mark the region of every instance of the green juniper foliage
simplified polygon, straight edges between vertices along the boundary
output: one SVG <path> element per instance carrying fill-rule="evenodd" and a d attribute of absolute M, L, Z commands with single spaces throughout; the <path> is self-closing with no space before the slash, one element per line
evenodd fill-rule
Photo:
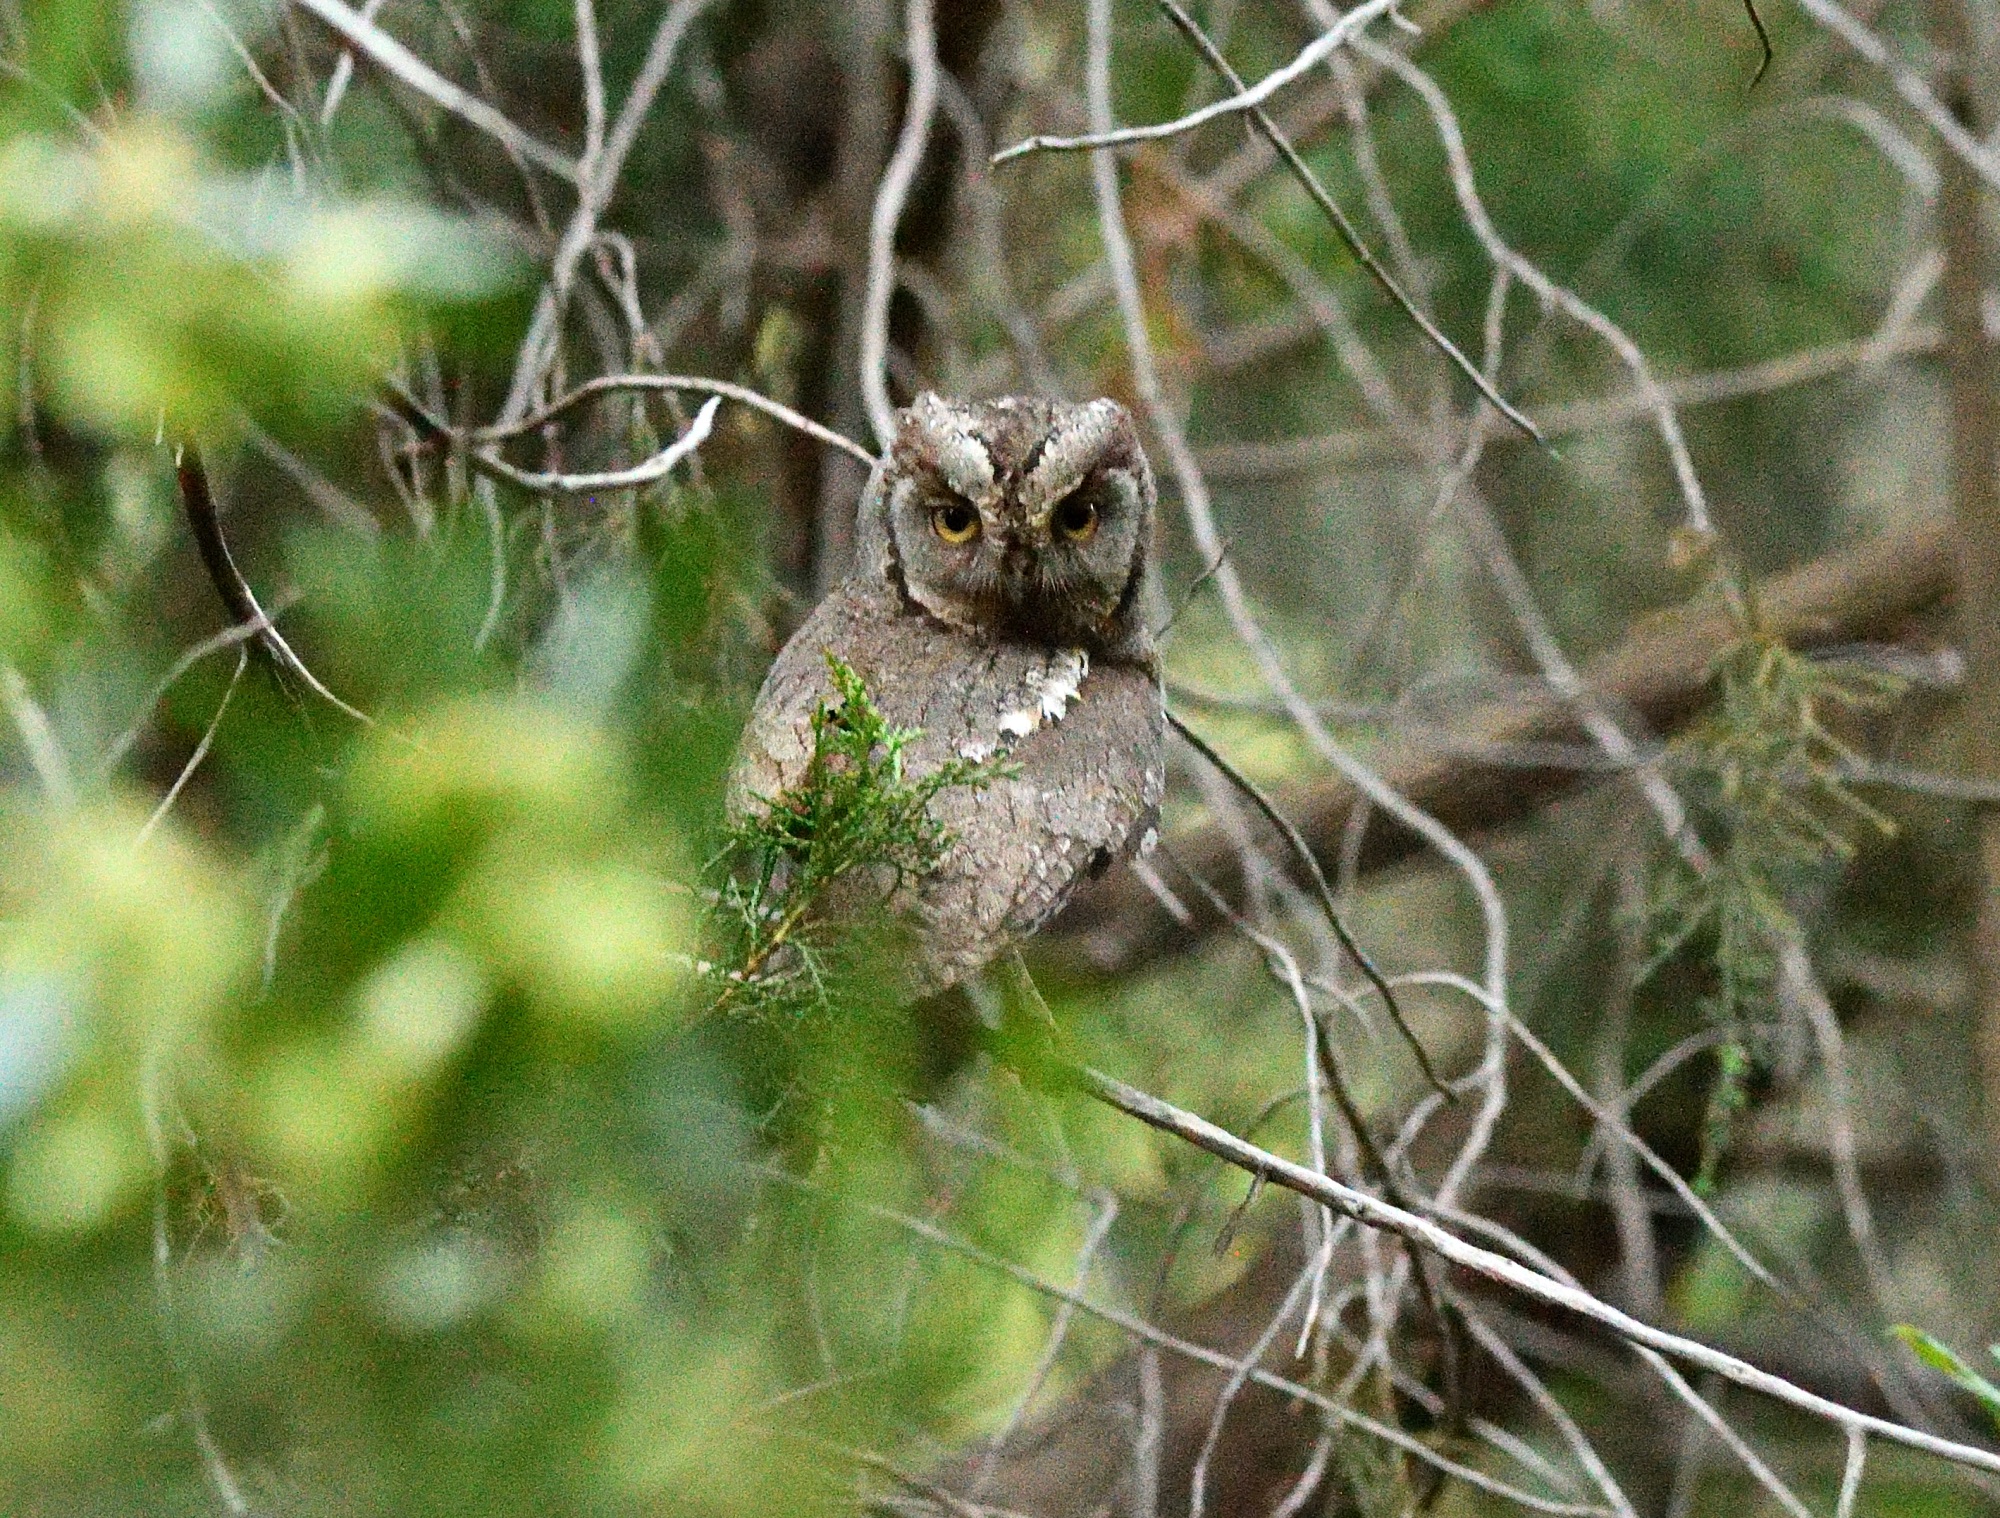
<path fill-rule="evenodd" d="M 866 893 L 870 906 L 885 903 L 905 882 L 936 869 L 953 841 L 950 832 L 928 810 L 931 800 L 950 786 L 982 787 L 1009 771 L 1003 761 L 953 758 L 920 779 L 907 775 L 904 755 L 920 731 L 890 726 L 872 701 L 859 674 L 830 651 L 825 658 L 836 695 L 818 705 L 811 719 L 813 750 L 802 783 L 778 796 L 761 798 L 758 809 L 732 826 L 715 864 L 722 872 L 715 913 L 722 943 L 717 959 L 726 982 L 712 1010 L 744 1010 L 779 1019 L 799 1019 L 832 1008 L 836 983 L 858 944 L 883 926 L 833 909 L 835 886 L 865 871 L 876 877 L 878 888 Z"/>
<path fill-rule="evenodd" d="M 1866 713 L 1895 702 L 1903 682 L 1881 671 L 1807 659 L 1775 638 L 1752 631 L 1724 652 L 1714 664 L 1715 704 L 1712 711 L 1673 744 L 1670 761 L 1694 806 L 1701 837 L 1712 841 L 1711 860 L 1699 870 L 1674 853 L 1659 872 L 1651 909 L 1656 952 L 1641 972 L 1642 981 L 1695 938 L 1710 942 L 1713 988 L 1702 1001 L 1705 1014 L 1731 1031 L 1718 1053 L 1718 1072 L 1704 1125 L 1698 1189 L 1710 1187 L 1734 1117 L 1743 1107 L 1756 1062 L 1746 1029 L 1752 1009 L 1768 1001 L 1776 982 L 1782 945 L 1801 930 L 1786 898 L 1827 864 L 1852 858 L 1857 825 L 1888 836 L 1894 823 L 1852 789 L 1851 774 L 1858 757 L 1821 720 L 1824 712 Z"/>

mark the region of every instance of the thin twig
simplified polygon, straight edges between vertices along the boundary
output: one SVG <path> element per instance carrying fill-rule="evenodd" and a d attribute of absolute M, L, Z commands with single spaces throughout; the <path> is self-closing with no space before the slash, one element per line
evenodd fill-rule
<path fill-rule="evenodd" d="M 353 75 L 354 53 L 351 48 L 343 48 L 336 59 L 324 96 L 320 113 L 320 124 L 323 130 L 330 130 Z M 359 12 L 359 18 L 365 22 L 372 22 L 386 0 L 365 0 Z"/>
<path fill-rule="evenodd" d="M 1171 121 L 1149 125 L 1114 129 L 1093 125 L 1093 132 L 1078 137 L 1035 136 L 995 153 L 992 160 L 996 166 L 1033 152 L 1094 150 L 1173 137 L 1221 117 L 1256 109 L 1287 85 L 1306 74 L 1368 24 L 1394 10 L 1401 0 L 1368 0 L 1347 13 L 1285 65 L 1266 76 L 1258 84 Z"/>
<path fill-rule="evenodd" d="M 132 847 L 133 852 L 138 852 L 170 812 L 182 791 L 206 757 L 220 728 L 249 659 L 248 648 L 239 647 L 239 657 L 217 709 L 193 752 L 135 838 Z"/>
<path fill-rule="evenodd" d="M 24 677 L 12 663 L 0 659 L 0 701 L 14 725 L 45 795 L 57 808 L 66 810 L 76 805 L 77 795 L 71 768 L 45 712 L 36 701 Z"/>
<path fill-rule="evenodd" d="M 1442 332 L 1370 250 L 1350 218 L 1267 113 L 1255 106 L 1246 108 L 1251 120 L 1335 227 L 1339 236 L 1356 260 L 1399 309 L 1472 384 L 1499 413 L 1528 436 L 1546 447 L 1546 440 L 1536 424 L 1507 400 L 1485 373 Z M 1244 82 L 1191 16 L 1174 0 L 1156 1 L 1214 70 L 1241 96 Z"/>
<path fill-rule="evenodd" d="M 276 628 L 237 567 L 221 529 L 209 479 L 195 443 L 185 440 L 176 449 L 177 480 L 184 512 L 211 582 L 229 614 L 239 626 L 252 628 L 256 644 L 282 675 L 289 675 L 338 710 L 366 726 L 373 726 L 376 720 L 330 691 L 300 658 Z"/>
<path fill-rule="evenodd" d="M 1842 1482 L 1835 1511 L 1835 1518 L 1852 1518 L 1865 1467 L 1867 1448 L 1866 1432 L 1858 1428 L 1848 1430 L 1848 1444 Z"/>
<path fill-rule="evenodd" d="M 1206 1502 L 1209 1465 L 1220 1442 L 1228 1414 L 1253 1373 L 1288 1320 L 1293 1316 L 1322 1272 L 1323 1261 L 1311 1263 L 1297 1275 L 1289 1291 L 1256 1338 L 1237 1361 L 1211 1411 L 1203 1441 L 1190 1468 L 1188 1518 L 1202 1518 Z"/>
<path fill-rule="evenodd" d="M 1506 267 L 1546 305 L 1557 306 L 1607 344 L 1632 375 L 1635 386 L 1651 399 L 1654 418 L 1682 493 L 1688 528 L 1705 539 L 1715 534 L 1706 500 L 1671 402 L 1637 345 L 1619 326 L 1571 290 L 1549 278 L 1538 266 L 1514 250 L 1498 232 L 1478 191 L 1457 115 L 1435 80 L 1395 50 L 1371 45 L 1363 54 L 1395 74 L 1419 95 L 1431 116 L 1441 146 L 1445 149 L 1450 180 L 1467 223 L 1493 262 Z M 1327 0 L 1310 0 L 1317 12 Z"/>
<path fill-rule="evenodd" d="M 581 473 L 523 471 L 508 463 L 493 450 L 472 450 L 467 454 L 474 467 L 525 490 L 541 495 L 581 495 L 636 487 L 660 481 L 690 459 L 710 435 L 721 398 L 713 396 L 705 401 L 680 437 L 644 461 L 622 469 Z"/>
<path fill-rule="evenodd" d="M 1760 60 L 1750 82 L 1750 86 L 1753 90 L 1762 80 L 1774 59 L 1775 55 L 1771 37 L 1756 5 L 1756 0 L 1743 0 L 1745 10 L 1759 42 L 1761 51 Z"/>
<path fill-rule="evenodd" d="M 569 183 L 578 183 L 578 167 L 572 159 L 523 130 L 492 106 L 443 77 L 363 13 L 357 13 L 338 0 L 296 0 L 384 70 L 437 105 L 483 131 L 524 158 Z"/>
<path fill-rule="evenodd" d="M 1469 1304 L 1454 1294 L 1452 1304 L 1455 1314 L 1482 1349 L 1526 1395 L 1559 1432 L 1575 1458 L 1602 1493 L 1614 1511 L 1626 1518 L 1637 1518 L 1636 1511 L 1587 1436 L 1559 1400 L 1482 1315 L 1471 1309 Z"/>
<path fill-rule="evenodd" d="M 152 714 L 169 689 L 194 665 L 214 653 L 257 637 L 261 629 L 256 624 L 235 624 L 207 638 L 180 655 L 153 687 L 138 709 L 139 716 L 108 747 L 96 766 L 96 775 L 100 778 L 110 773 L 127 755 L 137 742 Z M 281 600 L 273 605 L 273 616 L 282 613 L 287 603 Z"/>
<path fill-rule="evenodd" d="M 579 162 L 580 175 L 592 176 L 603 151 L 607 117 L 605 84 L 594 0 L 575 0 L 574 6 L 578 61 L 583 88 L 585 111 L 585 146 Z"/>
<path fill-rule="evenodd" d="M 370 511 L 322 475 L 297 454 L 262 429 L 246 414 L 239 414 L 237 421 L 247 439 L 255 449 L 296 483 L 320 510 L 329 523 L 372 538 L 381 536 L 381 526 Z"/>
<path fill-rule="evenodd" d="M 1134 1433 L 1132 1518 L 1160 1518 L 1161 1466 L 1165 1442 L 1165 1397 L 1159 1354 L 1153 1346 L 1143 1344 L 1137 1352 L 1138 1412 Z"/>
<path fill-rule="evenodd" d="M 598 153 L 586 152 L 586 162 L 577 168 L 578 202 L 552 260 L 551 271 L 519 351 L 509 391 L 499 418 L 509 423 L 528 410 L 559 348 L 562 324 L 578 263 L 597 235 L 599 222 L 615 195 L 624 165 L 668 75 L 680 44 L 690 26 L 713 0 L 673 0 L 661 17 L 640 70 Z"/>
<path fill-rule="evenodd" d="M 685 391 L 717 395 L 754 409 L 822 444 L 837 449 L 871 468 L 879 461 L 860 444 L 789 407 L 744 385 L 705 377 L 671 374 L 627 374 L 600 376 L 580 386 L 541 409 L 510 424 L 479 428 L 464 435 L 476 444 L 497 443 L 534 433 L 575 407 L 601 395 L 623 392 L 664 392 Z M 449 435 L 451 430 L 425 416 L 425 425 L 433 435 Z"/>
<path fill-rule="evenodd" d="M 1175 732 L 1237 789 L 1281 835 L 1295 858 L 1304 865 L 1316 891 L 1318 902 L 1342 947 L 1384 1000 L 1386 1009 L 1415 1056 L 1429 1084 L 1447 1099 L 1455 1101 L 1456 1097 L 1437 1074 L 1422 1043 L 1409 1024 L 1387 980 L 1348 929 L 1340 913 L 1331 888 L 1318 861 L 1298 829 L 1274 802 L 1253 782 L 1170 710 L 1166 719 Z"/>
<path fill-rule="evenodd" d="M 1797 1296 L 1742 1244 L 1680 1174 L 1632 1129 L 1619 1112 L 1596 1100 L 1539 1036 L 1524 1024 L 1504 1004 L 1496 1005 L 1468 979 L 1445 971 L 1417 972 L 1397 977 L 1399 985 L 1446 985 L 1488 1006 L 1489 1014 L 1497 1016 L 1509 1033 L 1525 1047 L 1578 1106 L 1634 1152 L 1656 1174 L 1752 1278 L 1782 1300 L 1791 1301 Z"/>
<path fill-rule="evenodd" d="M 1890 1320 L 1899 1316 L 1892 1267 L 1879 1239 L 1861 1178 L 1854 1119 L 1855 1105 L 1844 1040 L 1835 1010 L 1814 973 L 1806 948 L 1796 932 L 1785 934 L 1779 942 L 1781 995 L 1811 1028 L 1826 1080 L 1828 1153 L 1850 1238 L 1854 1245 L 1877 1310 Z"/>
<path fill-rule="evenodd" d="M 209 1427 L 204 1396 L 178 1325 L 172 1276 L 172 1245 L 169 1228 L 167 1176 L 171 1153 L 165 1125 L 166 1091 L 163 1052 L 156 1042 L 146 1049 L 141 1068 L 140 1110 L 154 1167 L 151 1254 L 151 1270 L 160 1336 L 181 1382 L 180 1418 L 186 1423 L 207 1477 L 226 1513 L 233 1518 L 246 1518 L 253 1512 Z"/>
<path fill-rule="evenodd" d="M 2000 157 L 1962 124 L 1944 102 L 1930 88 L 1919 71 L 1892 53 L 1890 44 L 1835 0 L 1799 0 L 1800 7 L 1821 26 L 1835 35 L 1855 53 L 1887 75 L 1893 88 L 1929 125 L 1949 149 L 1990 186 L 2000 189 Z"/>

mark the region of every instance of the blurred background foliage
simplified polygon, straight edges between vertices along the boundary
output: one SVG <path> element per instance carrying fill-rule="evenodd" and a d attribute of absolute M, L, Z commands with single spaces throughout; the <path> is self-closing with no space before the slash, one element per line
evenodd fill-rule
<path fill-rule="evenodd" d="M 10 1513 L 760 1513 L 941 1501 L 927 1484 L 1004 1426 L 1063 1314 L 983 1258 L 931 1247 L 900 1215 L 1145 1317 L 1226 1316 L 1297 1236 L 1297 1209 L 1213 1165 L 1081 1100 L 1030 1090 L 978 1053 L 965 1007 L 771 1024 L 706 1017 L 704 868 L 719 845 L 721 778 L 762 665 L 837 569 L 859 471 L 749 410 L 727 410 L 693 466 L 644 489 L 542 497 L 480 481 L 382 410 L 385 375 L 458 426 L 496 419 L 576 192 L 344 51 L 308 10 L 263 0 L 0 0 L 0 1276 L 0 1507 Z M 1938 172 L 1890 88 L 1795 12 L 1766 5 L 1778 60 L 1754 93 L 1755 36 L 1724 0 L 1440 0 L 1412 48 L 1457 109 L 1490 215 L 1514 246 L 1620 323 L 1664 376 L 1704 375 L 1889 333 L 1883 352 L 1689 408 L 1688 441 L 1730 562 L 1763 573 L 1948 512 L 1940 369 L 1921 344 Z M 1470 395 L 1365 280 L 1295 181 L 1262 168 L 1228 123 L 1125 159 L 1124 184 L 1153 335 L 1252 595 L 1295 677 L 1360 753 L 1377 755 L 1533 669 L 1471 536 L 1439 527 L 1435 454 Z M 1766 980 L 1738 1016 L 1762 1029 L 1712 1199 L 1733 1228 L 1819 1294 L 1829 1335 L 1766 1297 L 1658 1191 L 1658 1303 L 1621 1299 L 1849 1400 L 1979 1425 L 1885 1330 L 1909 1318 L 1974 1362 L 2000 1328 L 1992 1158 L 1982 1140 L 1969 937 L 1979 883 L 1964 803 L 1869 791 L 1892 824 L 1777 881 L 1848 1026 L 1860 1153 L 1889 1270 L 1887 1302 L 1864 1287 L 1830 1173 L 1828 1084 Z M 726 0 L 692 26 L 583 263 L 546 389 L 644 367 L 737 379 L 867 442 L 853 359 L 869 203 L 906 98 L 889 6 Z M 951 98 L 903 225 L 892 388 L 1132 394 L 1083 158 L 1047 156 L 967 179 L 986 146 L 1082 124 L 1082 6 L 948 0 L 938 18 Z M 1642 1133 L 1691 1176 L 1711 1103 L 1715 944 L 1699 931 L 1635 990 L 1666 853 L 1622 782 L 1601 780 L 1482 842 L 1512 916 L 1514 1009 L 1576 1070 L 1599 1069 L 1615 1022 L 1614 1089 L 1690 1039 L 1708 1040 L 1633 1108 Z M 1498 435 L 1472 475 L 1561 644 L 1580 660 L 1709 587 L 1676 557 L 1674 476 L 1647 420 L 1622 413 L 1564 433 L 1559 456 Z M 1297 1011 L 1243 943 L 1224 935 L 1139 972 L 1062 979 L 1057 1014 L 1094 1060 L 1290 1154 L 1304 1153 Z M 1323 78 L 1281 101 L 1317 171 L 1389 241 L 1438 322 L 1477 354 L 1491 276 L 1420 98 L 1375 78 L 1361 135 Z M 573 157 L 589 130 L 567 0 L 393 0 L 371 14 L 434 68 Z M 1507 1322 L 1649 1514 L 1778 1506 L 1586 1341 L 1522 1313 Z M 1592 1124 L 1525 1068 L 1487 1167 L 1482 1205 L 1616 1299 L 1630 1287 L 1601 1194 L 1570 1180 Z M 1290 784 L 1317 771 L 1208 595 L 1192 595 L 1168 644 L 1175 697 L 1255 776 Z M 177 509 L 175 448 L 203 443 L 238 558 L 316 674 L 372 724 L 283 686 L 231 638 Z M 1350 902 L 1361 937 L 1394 969 L 1477 964 L 1479 915 L 1450 878 L 1426 867 L 1369 877 Z M 1534 410 L 1627 394 L 1616 356 L 1514 288 L 1502 386 Z M 1117 6 L 1119 119 L 1159 120 L 1211 96 L 1212 81 L 1150 6 Z M 650 452 L 687 414 L 656 396 L 511 445 L 541 469 L 604 467 Z M 1869 751 L 1949 772 L 1963 750 L 1951 697 L 1921 683 L 1842 733 Z M 1135 1404 L 1123 1334 L 1079 1317 L 1033 1408 Z M 1880 1456 L 1859 1510 L 1903 1515 L 1990 1510 L 1991 1499 L 1933 1462 Z M 1289 7 L 1217 0 L 1200 12 L 1248 78 L 1288 60 L 1312 24 Z M 1826 1431 L 1732 1403 L 1809 1498 L 1830 1505 L 1841 1453 Z M 1390 1130 L 1423 1086 L 1394 1038 L 1343 1030 L 1361 1105 Z M 1282 1448 L 1227 1446 L 1222 1511 L 1270 1511 L 1306 1460 L 1296 1427 Z M 662 6 L 606 0 L 594 11 L 614 108 L 638 73 Z M 1475 1060 L 1484 1020 L 1444 992 L 1415 992 L 1411 1012 L 1441 1065 Z M 1341 309 L 1416 420 L 1399 435 L 1310 310 Z M 1386 1489 L 1351 1452 L 1313 1510 L 1370 1512 Z M 1490 1373 L 1485 1411 L 1561 1461 L 1560 1442 Z M 1165 542 L 1174 601 L 1205 566 L 1171 508 Z M 1198 825 L 1214 797 L 1190 771 L 1169 802 L 1168 831 Z M 1253 444 L 1327 438 L 1317 462 L 1260 465 Z M 1878 23 L 1918 51 L 1922 11 L 1890 3 Z M 1946 636 L 1934 616 L 1886 629 L 1928 655 Z M 1703 813 L 1718 845 L 1741 820 L 1724 793 Z M 1500 1505 L 1448 1483 L 1437 1512 Z"/>

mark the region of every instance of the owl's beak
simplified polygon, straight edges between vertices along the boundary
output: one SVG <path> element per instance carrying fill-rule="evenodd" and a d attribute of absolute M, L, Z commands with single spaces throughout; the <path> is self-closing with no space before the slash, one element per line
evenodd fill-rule
<path fill-rule="evenodd" d="M 1034 532 L 1032 526 L 1024 536 L 1010 538 L 1003 551 L 1000 566 L 1002 582 L 1010 599 L 1019 602 L 1038 586 L 1037 568 L 1040 551 L 1045 546 L 1046 532 Z"/>

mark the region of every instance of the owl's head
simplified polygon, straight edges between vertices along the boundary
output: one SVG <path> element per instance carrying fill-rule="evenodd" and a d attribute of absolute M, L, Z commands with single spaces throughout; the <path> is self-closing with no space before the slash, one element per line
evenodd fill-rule
<path fill-rule="evenodd" d="M 927 391 L 900 413 L 893 447 L 860 509 L 862 572 L 883 574 L 927 612 L 954 625 L 1055 646 L 1081 646 L 1101 656 L 1139 657 L 1151 651 L 1141 600 L 1151 558 L 1155 486 L 1129 412 L 1108 398 L 1075 405 L 1022 396 L 976 402 L 943 399 Z"/>

